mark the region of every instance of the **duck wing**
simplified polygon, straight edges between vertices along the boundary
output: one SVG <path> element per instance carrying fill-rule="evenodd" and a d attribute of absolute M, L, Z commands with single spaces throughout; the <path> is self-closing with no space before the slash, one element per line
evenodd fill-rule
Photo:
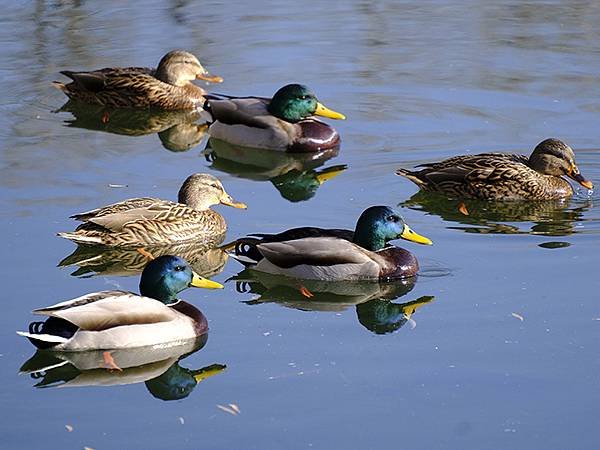
<path fill-rule="evenodd" d="M 235 248 L 234 253 L 236 257 L 241 257 L 240 261 L 245 264 L 253 264 L 261 260 L 263 256 L 257 247 L 260 244 L 294 240 L 306 238 L 327 237 L 333 237 L 352 241 L 354 236 L 354 231 L 343 229 L 327 229 L 315 227 L 300 227 L 291 229 L 275 234 L 258 233 L 250 234 L 246 237 L 240 238 L 235 241 Z"/>
<path fill-rule="evenodd" d="M 495 183 L 500 181 L 511 180 L 517 177 L 521 178 L 523 174 L 531 170 L 527 165 L 528 158 L 523 155 L 496 153 L 486 153 L 477 155 L 458 156 L 436 163 L 430 163 L 417 166 L 425 168 L 419 171 L 410 172 L 411 175 L 424 182 L 436 185 L 443 183 L 472 183 L 476 182 Z"/>
<path fill-rule="evenodd" d="M 282 268 L 289 268 L 300 265 L 321 266 L 330 266 L 344 264 L 363 264 L 372 261 L 377 255 L 364 249 L 357 245 L 344 239 L 332 237 L 314 237 L 287 241 L 259 244 L 257 247 L 261 254 L 271 263 Z"/>
<path fill-rule="evenodd" d="M 85 212 L 72 215 L 69 217 L 79 221 L 88 221 L 95 218 L 122 212 L 126 212 L 133 209 L 146 208 L 157 203 L 161 203 L 165 201 L 163 200 L 147 197 L 135 198 L 129 199 Z"/>
<path fill-rule="evenodd" d="M 270 99 L 255 97 L 234 97 L 228 98 L 209 96 L 208 97 L 204 107 L 212 116 L 214 121 L 218 121 L 227 125 L 244 125 L 249 127 L 265 129 L 273 125 L 273 121 L 277 120 L 268 112 L 267 107 Z"/>
<path fill-rule="evenodd" d="M 158 81 L 154 76 L 154 69 L 143 67 L 127 67 L 123 68 L 105 68 L 93 71 L 84 71 L 80 72 L 70 71 L 61 71 L 60 73 L 73 80 L 76 86 L 82 90 L 98 93 L 108 88 L 123 87 L 123 82 L 132 83 L 138 75 L 145 79 L 150 76 L 153 81 Z"/>
<path fill-rule="evenodd" d="M 34 310 L 35 314 L 59 318 L 67 321 L 84 330 L 91 331 L 99 331 L 119 326 L 165 322 L 176 319 L 178 314 L 175 310 L 154 299 L 137 295 L 125 291 L 113 290 L 92 293 L 47 307 Z"/>

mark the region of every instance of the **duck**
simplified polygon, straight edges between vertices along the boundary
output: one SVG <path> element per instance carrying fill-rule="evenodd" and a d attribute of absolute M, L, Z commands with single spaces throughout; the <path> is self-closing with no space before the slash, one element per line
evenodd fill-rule
<path fill-rule="evenodd" d="M 168 245 L 196 240 L 203 240 L 207 242 L 221 242 L 227 229 L 225 219 L 218 213 L 210 209 L 210 205 L 222 204 L 241 209 L 248 208 L 244 203 L 234 201 L 226 192 L 218 179 L 210 174 L 196 173 L 187 178 L 180 189 L 177 202 L 147 197 L 129 199 L 69 217 L 83 222 L 75 231 L 58 233 L 59 236 L 80 244 L 130 248 L 158 245 Z"/>
<path fill-rule="evenodd" d="M 407 250 L 388 244 L 389 241 L 400 238 L 426 245 L 432 245 L 431 240 L 414 232 L 405 222 L 399 213 L 389 206 L 372 206 L 363 211 L 358 220 L 354 231 L 345 229 L 326 229 L 314 227 L 304 227 L 291 229 L 277 234 L 254 234 L 239 239 L 228 245 L 234 258 L 257 271 L 300 279 L 332 281 L 351 280 L 392 280 L 415 276 L 419 269 L 417 259 Z"/>
<path fill-rule="evenodd" d="M 218 84 L 223 81 L 222 77 L 210 75 L 193 54 L 182 50 L 173 50 L 164 55 L 156 68 L 140 67 L 111 67 L 90 71 L 77 72 L 67 70 L 59 72 L 72 80 L 69 84 L 57 81 L 52 84 L 71 99 L 86 103 L 119 108 L 132 108 L 139 109 L 156 108 L 166 110 L 195 109 L 201 107 L 205 100 L 206 91 L 200 87 L 193 84 L 192 80 L 199 79 Z"/>
<path fill-rule="evenodd" d="M 329 125 L 314 118 L 315 115 L 344 121 L 345 116 L 324 106 L 307 86 L 299 84 L 288 84 L 277 91 L 272 98 L 254 97 L 233 97 L 216 94 L 208 95 L 204 108 L 211 114 L 213 121 L 208 131 L 210 137 L 235 145 L 246 147 L 294 152 L 311 153 L 336 147 L 340 145 L 340 137 L 337 131 Z"/>
<path fill-rule="evenodd" d="M 397 169 L 396 174 L 406 177 L 417 185 L 421 190 L 439 192 L 452 196 L 488 200 L 553 200 L 571 197 L 574 192 L 572 186 L 562 177 L 566 176 L 588 189 L 593 189 L 593 183 L 583 177 L 575 162 L 575 157 L 572 148 L 559 139 L 549 138 L 539 143 L 529 157 L 520 154 L 490 153 L 457 156 L 438 162 L 418 165 L 424 169 L 419 170 Z"/>
<path fill-rule="evenodd" d="M 224 288 L 221 284 L 198 276 L 184 259 L 170 255 L 164 255 L 149 262 L 142 273 L 139 286 L 140 295 L 120 290 L 112 290 L 96 292 L 50 306 L 34 310 L 33 314 L 47 316 L 47 320 L 30 323 L 28 332 L 18 331 L 18 334 L 27 338 L 39 349 L 74 352 L 78 351 L 105 350 L 144 347 L 148 346 L 177 345 L 182 342 L 199 337 L 208 331 L 207 319 L 202 312 L 187 302 L 177 299 L 177 294 L 189 287 L 216 289 Z M 107 362 L 111 360 L 107 355 Z"/>

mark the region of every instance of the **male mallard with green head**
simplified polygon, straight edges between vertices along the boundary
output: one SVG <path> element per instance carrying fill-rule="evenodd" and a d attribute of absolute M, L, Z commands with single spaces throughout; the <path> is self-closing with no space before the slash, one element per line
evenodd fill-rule
<path fill-rule="evenodd" d="M 344 120 L 345 116 L 322 105 L 308 87 L 298 84 L 290 84 L 279 89 L 271 99 L 258 97 L 233 97 L 209 95 L 204 108 L 212 115 L 214 122 L 208 130 L 211 137 L 239 146 L 279 150 L 291 152 L 314 152 L 339 146 L 340 138 L 336 130 L 313 117 L 318 116 Z"/>
<path fill-rule="evenodd" d="M 208 331 L 207 320 L 200 310 L 176 297 L 178 293 L 189 287 L 216 289 L 224 287 L 218 283 L 198 276 L 183 258 L 167 255 L 149 262 L 143 271 L 140 281 L 140 295 L 118 290 L 95 292 L 47 307 L 34 310 L 34 314 L 49 316 L 44 322 L 31 322 L 28 332 L 17 332 L 26 337 L 38 348 L 59 351 L 75 351 L 104 350 L 141 347 L 184 341 L 203 335 Z"/>
<path fill-rule="evenodd" d="M 432 243 L 429 239 L 414 232 L 404 221 L 398 212 L 387 206 L 374 206 L 365 210 L 358 219 L 355 230 L 306 227 L 291 229 L 278 234 L 254 234 L 236 241 L 234 251 L 234 257 L 244 264 L 253 265 L 254 270 L 283 275 L 301 279 L 324 280 L 385 280 L 402 278 L 416 275 L 419 268 L 416 258 L 407 250 L 387 244 L 389 241 L 400 238 L 427 245 Z"/>
<path fill-rule="evenodd" d="M 567 176 L 588 189 L 593 189 L 593 183 L 582 176 L 576 164 L 573 149 L 558 139 L 551 138 L 543 141 L 537 145 L 530 157 L 517 154 L 491 153 L 457 156 L 438 162 L 418 165 L 424 169 L 412 171 L 401 168 L 396 173 L 407 178 L 424 190 L 444 193 L 452 196 L 490 200 L 551 200 L 573 196 L 573 188 L 562 176 Z"/>
<path fill-rule="evenodd" d="M 164 55 L 156 69 L 144 67 L 106 68 L 85 72 L 61 71 L 62 74 L 72 79 L 71 83 L 54 82 L 55 86 L 66 94 L 70 99 L 88 103 L 120 108 L 156 108 L 168 110 L 193 109 L 202 106 L 206 92 L 201 87 L 194 85 L 191 81 L 197 79 L 219 83 L 223 81 L 221 77 L 213 76 L 208 73 L 193 54 L 180 50 L 174 50 Z"/>

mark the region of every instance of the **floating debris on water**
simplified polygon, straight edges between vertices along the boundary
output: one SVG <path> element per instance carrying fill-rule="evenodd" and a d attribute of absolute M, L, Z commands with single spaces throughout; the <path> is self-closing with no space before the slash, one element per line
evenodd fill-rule
<path fill-rule="evenodd" d="M 518 319 L 522 322 L 524 321 L 524 317 L 517 313 L 513 312 L 512 311 L 511 316 L 512 316 Z"/>

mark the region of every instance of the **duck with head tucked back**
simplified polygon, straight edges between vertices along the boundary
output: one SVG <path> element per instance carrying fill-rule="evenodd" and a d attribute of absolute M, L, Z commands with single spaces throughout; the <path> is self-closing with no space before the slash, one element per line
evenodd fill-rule
<path fill-rule="evenodd" d="M 225 191 L 220 181 L 212 175 L 197 173 L 187 178 L 180 189 L 177 202 L 146 197 L 142 198 L 134 198 L 82 213 L 76 214 L 70 217 L 85 222 L 73 232 L 58 233 L 58 235 L 80 244 L 113 246 L 118 247 L 135 247 L 181 243 L 193 240 L 218 241 L 223 238 L 227 228 L 225 220 L 221 215 L 210 209 L 211 205 L 221 204 L 243 209 L 247 208 L 244 203 L 236 202 Z"/>
<path fill-rule="evenodd" d="M 74 351 L 105 350 L 142 347 L 187 341 L 205 334 L 208 330 L 207 320 L 200 310 L 177 298 L 177 294 L 191 286 L 212 289 L 218 289 L 224 287 L 218 283 L 199 277 L 182 258 L 166 255 L 149 262 L 143 271 L 140 281 L 140 295 L 118 290 L 95 292 L 47 307 L 34 310 L 34 314 L 49 316 L 45 321 L 30 323 L 28 332 L 17 332 L 26 337 L 38 348 L 59 351 Z"/>
<path fill-rule="evenodd" d="M 416 258 L 407 250 L 387 244 L 389 241 L 400 238 L 427 245 L 432 243 L 429 239 L 414 232 L 404 221 L 398 212 L 387 206 L 374 206 L 365 210 L 358 219 L 355 230 L 306 227 L 291 229 L 278 234 L 255 234 L 239 239 L 235 243 L 233 257 L 259 271 L 302 279 L 321 280 L 389 280 L 415 276 L 419 268 Z"/>
<path fill-rule="evenodd" d="M 204 107 L 212 116 L 214 121 L 208 130 L 211 137 L 234 145 L 291 152 L 315 152 L 336 147 L 340 142 L 340 137 L 336 130 L 313 117 L 318 116 L 344 120 L 346 116 L 327 108 L 318 101 L 315 95 L 308 87 L 298 84 L 290 84 L 279 89 L 271 99 L 258 97 L 230 97 L 210 94 Z"/>
<path fill-rule="evenodd" d="M 118 108 L 155 108 L 168 110 L 189 109 L 201 107 L 205 100 L 204 96 L 206 92 L 200 87 L 195 85 L 190 81 L 197 79 L 219 83 L 224 80 L 220 77 L 210 75 L 192 53 L 175 49 L 164 56 L 156 69 L 144 67 L 106 68 L 84 72 L 64 71 L 60 72 L 74 81 L 68 83 L 54 82 L 55 86 L 67 95 L 72 100 Z"/>
<path fill-rule="evenodd" d="M 593 183 L 582 176 L 576 164 L 573 149 L 558 139 L 551 138 L 543 141 L 537 145 L 530 157 L 517 154 L 491 153 L 457 156 L 438 162 L 418 165 L 424 169 L 413 171 L 401 168 L 396 173 L 409 179 L 423 190 L 439 192 L 457 197 L 472 198 L 487 200 L 553 200 L 573 196 L 573 188 L 562 176 L 567 176 L 588 189 L 593 189 Z"/>

